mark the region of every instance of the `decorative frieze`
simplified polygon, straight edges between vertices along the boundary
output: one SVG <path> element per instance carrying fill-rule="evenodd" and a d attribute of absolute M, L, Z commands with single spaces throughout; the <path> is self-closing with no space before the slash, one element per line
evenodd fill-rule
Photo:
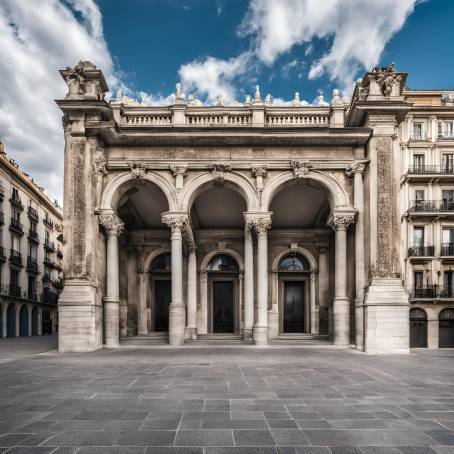
<path fill-rule="evenodd" d="M 109 213 L 107 214 L 101 214 L 99 217 L 99 222 L 105 229 L 109 235 L 114 235 L 118 237 L 122 233 L 124 229 L 124 224 L 122 220 L 114 213 Z"/>
<path fill-rule="evenodd" d="M 213 181 L 217 184 L 223 184 L 225 180 L 225 173 L 231 171 L 231 167 L 229 164 L 221 163 L 215 163 L 210 165 L 210 170 L 212 171 L 213 177 Z"/>
<path fill-rule="evenodd" d="M 306 178 L 313 167 L 310 161 L 302 161 L 292 160 L 290 163 L 293 170 L 293 172 L 294 178 L 298 179 L 302 178 Z"/>

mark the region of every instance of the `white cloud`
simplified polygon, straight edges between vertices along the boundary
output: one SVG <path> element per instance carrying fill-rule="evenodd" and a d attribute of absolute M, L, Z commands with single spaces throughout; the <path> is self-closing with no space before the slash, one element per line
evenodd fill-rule
<path fill-rule="evenodd" d="M 183 90 L 187 93 L 194 92 L 199 95 L 206 96 L 209 102 L 215 102 L 217 95 L 222 95 L 224 103 L 235 99 L 236 91 L 234 85 L 235 79 L 244 74 L 251 69 L 248 64 L 250 60 L 251 56 L 249 52 L 245 52 L 234 58 L 227 60 L 217 59 L 213 57 L 208 57 L 202 60 L 198 60 L 182 65 L 179 70 L 179 74 L 183 86 Z"/>
<path fill-rule="evenodd" d="M 247 14 L 239 29 L 240 36 L 251 36 L 253 49 L 259 60 L 268 65 L 272 65 L 280 55 L 289 51 L 295 45 L 306 45 L 306 52 L 311 53 L 313 39 L 332 39 L 332 46 L 320 60 L 313 62 L 309 74 L 310 79 L 326 73 L 332 80 L 338 80 L 344 88 L 351 85 L 355 77 L 355 72 L 360 68 L 369 70 L 376 65 L 387 43 L 393 35 L 401 29 L 406 19 L 412 12 L 418 0 L 298 0 L 251 0 Z"/>
<path fill-rule="evenodd" d="M 1 0 L 0 6 L 0 139 L 5 143 L 8 155 L 13 158 L 41 185 L 45 185 L 50 196 L 61 200 L 63 184 L 63 132 L 61 122 L 61 113 L 53 100 L 64 98 L 67 88 L 57 69 L 75 65 L 80 60 L 91 60 L 102 69 L 111 88 L 121 84 L 115 72 L 113 63 L 103 35 L 102 16 L 93 0 L 67 0 L 63 2 L 56 0 L 25 1 Z"/>

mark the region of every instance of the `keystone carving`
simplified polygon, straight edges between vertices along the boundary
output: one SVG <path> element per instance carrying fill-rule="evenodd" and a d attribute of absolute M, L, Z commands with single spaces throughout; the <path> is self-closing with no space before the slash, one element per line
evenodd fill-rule
<path fill-rule="evenodd" d="M 291 164 L 293 171 L 294 178 L 298 179 L 307 177 L 310 171 L 313 166 L 312 165 L 309 161 L 291 161 Z"/>
<path fill-rule="evenodd" d="M 210 171 L 211 169 L 213 175 L 213 179 L 216 184 L 223 184 L 225 180 L 225 173 L 231 171 L 231 166 L 228 164 L 220 163 L 216 163 L 218 164 L 211 164 L 210 167 Z"/>
<path fill-rule="evenodd" d="M 129 168 L 130 166 L 130 171 L 133 178 L 142 181 L 144 181 L 147 169 L 147 168 L 148 167 L 143 164 L 134 162 L 128 162 Z"/>
<path fill-rule="evenodd" d="M 396 72 L 394 63 L 390 65 L 385 67 L 378 66 L 374 68 L 372 72 L 375 76 L 375 78 L 383 93 L 386 97 L 390 97 L 393 89 L 394 85 L 402 80 L 402 77 Z"/>
<path fill-rule="evenodd" d="M 124 224 L 116 214 L 112 213 L 110 214 L 101 214 L 99 217 L 99 222 L 105 229 L 109 235 L 114 235 L 118 237 L 124 230 Z"/>

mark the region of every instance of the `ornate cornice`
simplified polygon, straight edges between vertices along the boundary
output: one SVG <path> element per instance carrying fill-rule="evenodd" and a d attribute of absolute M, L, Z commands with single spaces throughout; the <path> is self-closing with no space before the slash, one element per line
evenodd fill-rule
<path fill-rule="evenodd" d="M 110 213 L 104 214 L 99 215 L 99 224 L 103 226 L 109 235 L 114 235 L 118 237 L 124 230 L 124 224 L 122 220 L 114 213 Z"/>
<path fill-rule="evenodd" d="M 311 161 L 302 161 L 292 160 L 290 163 L 293 170 L 293 174 L 295 179 L 303 178 L 307 177 L 313 166 L 310 162 Z"/>

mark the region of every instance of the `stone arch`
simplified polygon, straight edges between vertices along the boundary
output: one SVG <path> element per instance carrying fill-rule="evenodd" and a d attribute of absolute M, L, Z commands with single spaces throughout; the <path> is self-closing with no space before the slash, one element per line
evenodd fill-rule
<path fill-rule="evenodd" d="M 239 174 L 232 172 L 226 172 L 224 176 L 225 182 L 224 186 L 237 192 L 242 196 L 246 203 L 248 212 L 257 210 L 258 204 L 255 189 L 249 180 Z M 183 190 L 181 202 L 181 211 L 187 212 L 189 213 L 193 202 L 197 196 L 206 190 L 210 183 L 213 183 L 213 178 L 212 173 L 204 173 L 191 180 Z"/>
<path fill-rule="evenodd" d="M 105 210 L 115 209 L 118 202 L 120 189 L 125 186 L 133 184 L 135 180 L 131 172 L 120 174 L 113 178 L 107 185 L 102 194 L 100 206 L 100 209 Z M 144 180 L 152 183 L 158 187 L 164 194 L 167 200 L 169 208 L 169 211 L 177 211 L 177 198 L 175 190 L 172 184 L 163 176 L 156 172 L 147 172 L 144 176 Z"/>
<path fill-rule="evenodd" d="M 338 180 L 322 171 L 312 170 L 304 180 L 312 180 L 322 185 L 322 187 L 326 189 L 331 210 L 338 207 L 351 206 L 347 192 L 343 187 Z M 287 171 L 280 174 L 271 179 L 265 187 L 262 194 L 261 203 L 261 211 L 268 211 L 274 197 L 284 184 L 295 179 L 292 171 Z"/>
<path fill-rule="evenodd" d="M 272 269 L 271 267 L 272 272 L 277 272 L 279 264 L 284 257 L 290 254 L 295 252 L 305 257 L 308 261 L 310 265 L 310 271 L 313 272 L 317 271 L 317 262 L 314 256 L 310 251 L 302 247 L 299 247 L 284 251 L 276 255 L 272 263 Z"/>
<path fill-rule="evenodd" d="M 200 268 L 201 272 L 206 272 L 209 263 L 210 263 L 211 259 L 218 255 L 222 254 L 229 255 L 234 258 L 237 262 L 239 267 L 239 272 L 242 273 L 244 272 L 244 263 L 242 257 L 238 253 L 230 249 L 226 248 L 224 249 L 217 249 L 206 254 L 202 261 Z"/>
<path fill-rule="evenodd" d="M 16 324 L 17 314 L 16 307 L 15 303 L 9 303 L 6 307 L 5 309 L 7 325 L 6 337 L 15 337 L 17 333 L 17 322 Z"/>
<path fill-rule="evenodd" d="M 148 254 L 145 258 L 143 262 L 143 269 L 144 273 L 148 273 L 150 267 L 154 260 L 159 256 L 163 254 L 167 254 L 172 252 L 170 248 L 161 247 L 161 248 L 154 250 Z"/>

